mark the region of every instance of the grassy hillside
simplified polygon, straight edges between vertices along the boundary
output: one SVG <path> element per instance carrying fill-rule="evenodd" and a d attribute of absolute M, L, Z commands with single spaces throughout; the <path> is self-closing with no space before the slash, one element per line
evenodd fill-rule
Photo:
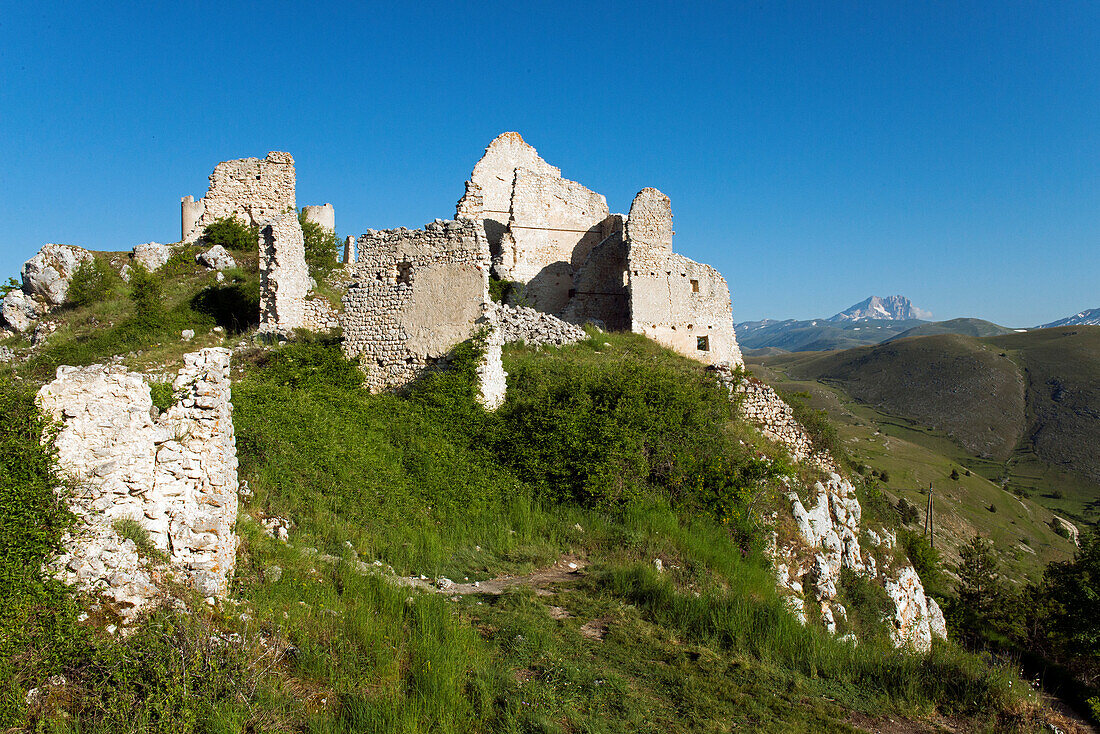
<path fill-rule="evenodd" d="M 884 341 L 893 341 L 914 336 L 926 336 L 942 334 L 954 334 L 979 337 L 1011 334 L 1015 330 L 982 320 L 971 318 L 960 318 L 943 321 L 927 323 L 916 326 Z"/>
<path fill-rule="evenodd" d="M 1001 464 L 977 460 L 946 434 L 885 413 L 856 400 L 837 386 L 793 378 L 785 371 L 786 363 L 751 363 L 751 369 L 783 393 L 809 394 L 808 405 L 828 413 L 853 461 L 866 466 L 866 471 L 886 472 L 888 480 L 878 484 L 895 505 L 901 498 L 917 508 L 918 516 L 908 527 L 915 532 L 922 532 L 929 484 L 934 486 L 938 546 L 948 564 L 959 561 L 958 549 L 976 534 L 993 541 L 1014 580 L 1037 579 L 1048 562 L 1066 560 L 1074 553 L 1072 544 L 1052 530 L 1052 512 L 1034 500 L 1014 495 L 972 468 L 979 462 L 997 468 Z"/>
<path fill-rule="evenodd" d="M 1032 497 L 1055 510 L 1082 520 L 1096 519 L 1094 503 L 1100 498 L 1100 460 L 1091 449 L 1100 439 L 1100 418 L 1095 407 L 1100 396 L 1100 327 L 1074 327 L 1070 329 L 1047 329 L 982 338 L 943 335 L 905 339 L 887 344 L 836 353 L 768 357 L 762 361 L 798 379 L 822 382 L 841 389 L 858 401 L 881 412 L 947 434 L 966 451 L 955 460 L 1008 489 Z"/>
<path fill-rule="evenodd" d="M 238 530 L 242 539 L 231 600 L 211 606 L 177 588 L 189 611 L 168 606 L 148 616 L 126 637 L 108 634 L 99 615 L 78 615 L 91 601 L 34 580 L 65 524 L 30 395 L 57 363 L 104 361 L 116 353 L 128 365 L 172 372 L 184 350 L 237 343 L 253 278 L 247 266 L 225 286 L 181 259 L 152 312 L 121 282 L 101 302 L 56 313 L 57 332 L 0 382 L 6 419 L 0 430 L 0 458 L 23 474 L 2 473 L 0 589 L 0 727 L 49 732 L 559 732 L 694 731 L 843 732 L 892 725 L 928 731 L 939 723 L 978 731 L 1037 731 L 1035 698 L 1010 669 L 942 643 L 927 657 L 910 656 L 868 635 L 858 647 L 840 643 L 816 626 L 800 627 L 786 610 L 760 551 L 785 472 L 814 478 L 738 419 L 727 395 L 694 364 L 636 335 L 600 335 L 568 349 L 508 347 L 509 398 L 497 413 L 487 413 L 474 402 L 474 349 L 458 348 L 450 367 L 401 394 L 370 395 L 335 343 L 313 338 L 278 348 L 253 347 L 234 356 L 234 418 L 242 474 L 252 492 L 242 500 Z M 289 544 L 270 537 L 261 524 L 272 517 L 289 522 Z M 26 694 L 58 674 L 66 685 L 28 705 Z M 461 593 L 437 593 L 445 578 L 463 586 Z M 852 614 L 874 618 L 873 600 Z M 196 329 L 194 341 L 180 341 L 180 328 Z"/>

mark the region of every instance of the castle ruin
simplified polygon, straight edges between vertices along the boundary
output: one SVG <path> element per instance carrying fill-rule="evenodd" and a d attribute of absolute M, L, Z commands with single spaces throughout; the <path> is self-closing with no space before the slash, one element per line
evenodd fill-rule
<path fill-rule="evenodd" d="M 494 406 L 503 399 L 504 373 L 500 365 L 501 313 L 507 314 L 508 333 L 545 334 L 557 344 L 573 325 L 594 323 L 610 330 L 638 332 L 685 356 L 707 364 L 742 364 L 734 332 L 728 284 L 716 270 L 672 251 L 672 212 L 669 198 L 654 188 L 644 188 L 635 198 L 627 215 L 611 213 L 604 196 L 565 178 L 514 131 L 494 138 L 474 167 L 452 220 L 437 220 L 421 229 L 373 230 L 345 241 L 343 267 L 331 283 L 344 290 L 341 314 L 334 313 L 322 299 L 309 297 L 312 289 L 295 204 L 294 158 L 283 152 L 219 163 L 210 177 L 210 188 L 202 200 L 182 199 L 183 242 L 196 242 L 208 224 L 230 216 L 259 229 L 259 266 L 261 274 L 261 331 L 284 333 L 300 328 L 322 330 L 338 325 L 343 331 L 343 352 L 360 360 L 368 386 L 375 391 L 405 385 L 445 359 L 456 344 L 480 334 L 489 348 L 479 371 L 484 404 Z M 522 284 L 523 301 L 534 310 L 501 306 L 489 299 L 490 277 Z M 334 232 L 335 214 L 331 204 L 304 207 L 303 218 Z"/>

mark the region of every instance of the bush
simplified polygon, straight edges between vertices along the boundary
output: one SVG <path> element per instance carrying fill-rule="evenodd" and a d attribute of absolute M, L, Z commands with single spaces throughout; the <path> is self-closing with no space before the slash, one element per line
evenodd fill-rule
<path fill-rule="evenodd" d="M 903 497 L 898 500 L 897 507 L 897 511 L 901 518 L 902 523 L 909 525 L 918 520 L 919 516 L 917 508 L 910 503 Z"/>
<path fill-rule="evenodd" d="M 287 345 L 280 349 L 263 353 L 258 362 L 259 378 L 269 384 L 296 389 L 328 387 L 346 390 L 360 388 L 365 377 L 356 363 L 346 359 L 339 349 L 337 339 L 311 336 Z"/>
<path fill-rule="evenodd" d="M 132 268 L 129 284 L 130 290 L 130 298 L 135 306 L 137 320 L 149 327 L 160 325 L 165 320 L 162 286 L 160 279 L 151 273 L 140 263 L 135 263 Z"/>
<path fill-rule="evenodd" d="M 734 410 L 726 391 L 700 374 L 688 375 L 660 364 L 625 361 L 586 362 L 581 360 L 530 360 L 510 367 L 508 400 L 497 413 L 502 425 L 494 443 L 500 456 L 524 479 L 553 501 L 574 501 L 590 507 L 622 507 L 653 491 L 665 496 L 674 506 L 697 508 L 727 522 L 744 523 L 751 499 L 762 491 L 768 480 L 789 469 L 778 462 L 757 458 L 729 432 Z"/>
<path fill-rule="evenodd" d="M 941 557 L 939 551 L 935 550 L 927 538 L 919 533 L 903 528 L 898 534 L 898 538 L 910 562 L 919 575 L 927 593 L 942 599 L 946 597 L 948 589 L 941 565 Z"/>
<path fill-rule="evenodd" d="M 71 645 L 80 634 L 74 623 L 78 609 L 66 587 L 40 573 L 45 562 L 59 549 L 61 536 L 75 520 L 54 488 L 62 484 L 55 472 L 53 433 L 50 425 L 35 407 L 33 390 L 4 376 L 0 379 L 0 502 L 0 631 L 0 715 L 0 729 L 6 731 L 22 721 L 26 682 L 45 679 L 69 661 Z"/>
<path fill-rule="evenodd" d="M 252 252 L 258 250 L 259 228 L 253 225 L 246 225 L 234 217 L 215 220 L 203 230 L 202 240 L 204 244 L 210 247 L 220 245 L 226 249 L 241 252 Z"/>
<path fill-rule="evenodd" d="M 794 417 L 803 427 L 811 439 L 815 451 L 829 453 L 837 463 L 843 465 L 852 463 L 845 447 L 834 424 L 830 420 L 826 411 L 812 409 L 806 401 L 810 396 L 807 392 L 799 393 L 785 393 L 782 397 L 792 408 Z"/>
<path fill-rule="evenodd" d="M 504 280 L 500 279 L 495 276 L 491 276 L 489 283 L 489 291 L 491 300 L 495 302 L 502 303 L 514 306 L 524 306 L 529 305 L 525 296 L 525 289 L 524 284 L 516 281 Z"/>
<path fill-rule="evenodd" d="M 117 282 L 117 277 L 107 262 L 99 258 L 95 258 L 89 261 L 85 261 L 80 264 L 71 278 L 66 298 L 67 303 L 73 306 L 85 306 L 105 300 L 109 297 Z"/>
<path fill-rule="evenodd" d="M 311 275 L 317 282 L 321 282 L 338 264 L 337 256 L 340 246 L 336 233 L 323 227 L 315 222 L 307 221 L 303 208 L 298 215 L 304 238 L 305 258 Z"/>
<path fill-rule="evenodd" d="M 957 481 L 961 478 L 958 471 L 956 468 L 953 468 L 950 474 L 950 479 L 953 481 Z"/>

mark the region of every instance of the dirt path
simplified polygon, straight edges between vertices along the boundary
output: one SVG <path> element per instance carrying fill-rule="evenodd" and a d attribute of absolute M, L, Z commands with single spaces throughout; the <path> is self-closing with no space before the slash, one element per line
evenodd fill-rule
<path fill-rule="evenodd" d="M 398 584 L 450 596 L 459 596 L 476 594 L 499 595 L 516 586 L 526 586 L 538 590 L 579 577 L 588 563 L 584 560 L 574 556 L 566 555 L 550 566 L 538 569 L 528 574 L 516 576 L 504 575 L 485 581 L 468 583 L 456 583 L 443 577 L 433 580 L 420 576 L 393 577 Z"/>

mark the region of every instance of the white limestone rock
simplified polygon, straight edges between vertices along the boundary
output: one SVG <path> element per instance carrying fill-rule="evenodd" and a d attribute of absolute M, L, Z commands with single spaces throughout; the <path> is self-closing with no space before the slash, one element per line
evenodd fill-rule
<path fill-rule="evenodd" d="M 204 252 L 196 255 L 196 262 L 211 270 L 221 271 L 230 268 L 236 267 L 236 262 L 229 252 L 222 245 L 217 245 Z"/>
<path fill-rule="evenodd" d="M 81 263 L 91 261 L 94 257 L 91 252 L 76 246 L 50 243 L 43 246 L 36 255 L 24 263 L 21 273 L 23 289 L 27 294 L 40 296 L 50 305 L 60 305 L 64 303 L 71 278 Z"/>
<path fill-rule="evenodd" d="M 134 262 L 139 263 L 151 272 L 155 271 L 164 265 L 170 259 L 173 249 L 170 245 L 154 242 L 140 244 L 134 247 L 131 256 Z"/>
<path fill-rule="evenodd" d="M 37 303 L 20 290 L 14 288 L 3 298 L 1 315 L 4 325 L 18 332 L 26 332 L 41 315 L 41 311 Z"/>

